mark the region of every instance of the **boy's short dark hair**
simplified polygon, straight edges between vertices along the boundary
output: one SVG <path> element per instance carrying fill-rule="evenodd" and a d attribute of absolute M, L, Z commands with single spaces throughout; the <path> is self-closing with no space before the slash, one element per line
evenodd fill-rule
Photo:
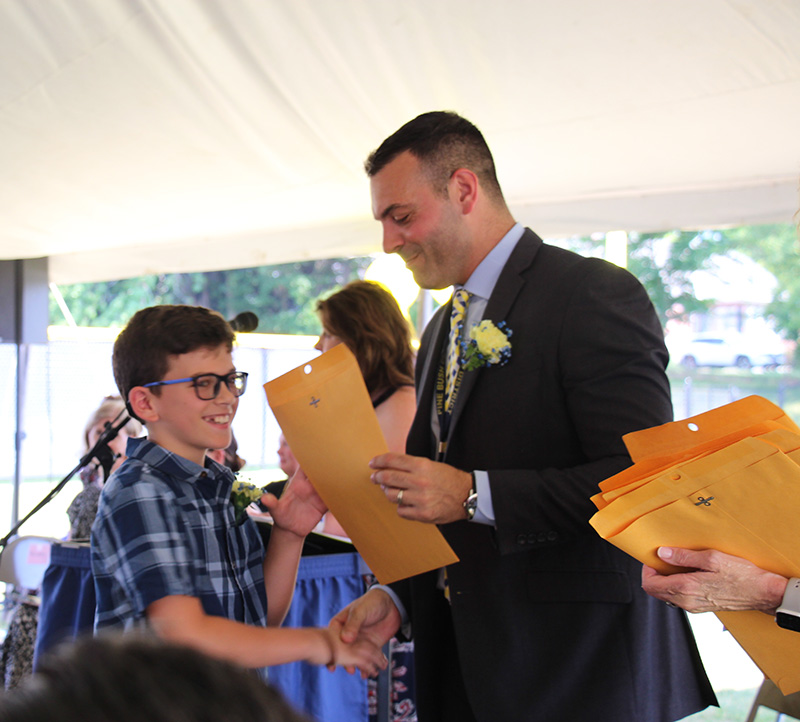
<path fill-rule="evenodd" d="M 232 351 L 235 334 L 229 324 L 219 313 L 200 306 L 178 305 L 160 305 L 142 309 L 133 316 L 115 341 L 112 358 L 114 377 L 121 395 L 131 414 L 135 417 L 128 402 L 128 394 L 132 388 L 163 379 L 168 367 L 169 357 L 188 353 L 203 348 L 213 349 L 223 345 Z M 159 395 L 161 387 L 153 387 L 153 393 Z"/>

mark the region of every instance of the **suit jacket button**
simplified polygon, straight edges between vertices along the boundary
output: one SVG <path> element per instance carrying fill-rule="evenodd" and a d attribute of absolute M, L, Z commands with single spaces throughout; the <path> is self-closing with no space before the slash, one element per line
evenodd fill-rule
<path fill-rule="evenodd" d="M 538 542 L 543 543 L 547 541 L 548 537 L 547 533 L 541 531 L 538 535 Z"/>
<path fill-rule="evenodd" d="M 520 534 L 517 538 L 517 544 L 520 545 L 525 545 L 527 542 L 526 537 L 524 534 Z"/>
<path fill-rule="evenodd" d="M 537 535 L 534 533 L 530 533 L 527 538 L 528 545 L 529 544 L 536 544 L 537 540 Z"/>
<path fill-rule="evenodd" d="M 555 541 L 558 537 L 558 533 L 554 531 L 550 531 L 549 533 L 548 531 L 547 537 L 548 541 Z"/>

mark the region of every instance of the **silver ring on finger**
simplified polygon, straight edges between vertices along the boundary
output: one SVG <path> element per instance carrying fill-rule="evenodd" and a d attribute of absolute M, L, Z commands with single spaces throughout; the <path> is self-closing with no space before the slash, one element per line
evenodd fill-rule
<path fill-rule="evenodd" d="M 403 502 L 404 489 L 400 489 L 397 495 L 396 502 L 398 506 L 402 506 Z"/>

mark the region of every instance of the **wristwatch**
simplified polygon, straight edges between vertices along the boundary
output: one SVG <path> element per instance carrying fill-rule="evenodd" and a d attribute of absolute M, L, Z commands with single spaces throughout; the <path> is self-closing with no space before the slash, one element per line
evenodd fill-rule
<path fill-rule="evenodd" d="M 472 520 L 475 514 L 477 508 L 478 498 L 475 476 L 474 472 L 471 472 L 472 480 L 472 486 L 468 496 L 463 503 L 463 507 L 466 511 L 468 520 Z"/>
<path fill-rule="evenodd" d="M 800 631 L 800 578 L 790 578 L 785 591 L 781 605 L 776 612 L 776 621 L 778 625 L 783 628 L 795 631 Z"/>

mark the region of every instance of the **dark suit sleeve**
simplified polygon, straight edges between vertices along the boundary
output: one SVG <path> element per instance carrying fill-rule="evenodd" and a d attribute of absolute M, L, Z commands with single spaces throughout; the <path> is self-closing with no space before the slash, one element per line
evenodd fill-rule
<path fill-rule="evenodd" d="M 659 321 L 641 284 L 628 272 L 596 259 L 584 259 L 559 277 L 549 279 L 552 290 L 538 293 L 538 309 L 516 307 L 508 325 L 519 328 L 512 340 L 519 349 L 518 362 L 514 380 L 519 398 L 513 430 L 506 426 L 509 445 L 530 445 L 531 453 L 509 451 L 523 462 L 511 469 L 504 463 L 488 468 L 496 521 L 497 542 L 501 552 L 508 553 L 569 541 L 580 535 L 595 533 L 586 522 L 596 510 L 589 498 L 598 491 L 598 483 L 631 464 L 621 436 L 630 432 L 672 420 L 670 392 L 665 370 L 668 358 Z M 534 338 L 519 338 L 532 332 Z"/>

